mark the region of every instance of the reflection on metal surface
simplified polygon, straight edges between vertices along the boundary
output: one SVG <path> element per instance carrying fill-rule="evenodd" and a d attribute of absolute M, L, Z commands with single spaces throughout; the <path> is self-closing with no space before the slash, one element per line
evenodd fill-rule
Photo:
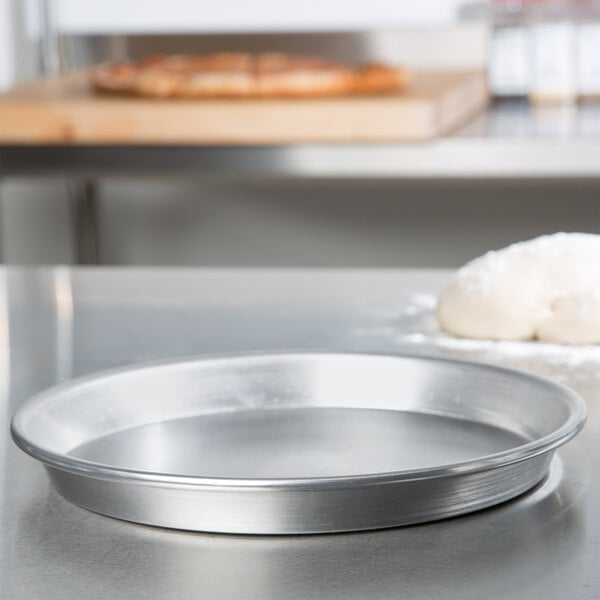
<path fill-rule="evenodd" d="M 56 381 L 59 382 L 72 378 L 73 374 L 73 344 L 74 310 L 71 273 L 67 267 L 56 267 L 53 273 L 54 297 L 56 308 Z"/>
<path fill-rule="evenodd" d="M 2 429 L 0 433 L 0 465 L 5 464 L 7 459 L 8 447 L 11 442 L 6 425 L 10 420 L 11 416 L 10 411 L 9 395 L 10 387 L 10 338 L 7 289 L 7 281 L 6 270 L 0 271 L 0 421 Z M 5 504 L 7 497 L 7 486 L 6 475 L 0 471 L 0 524 L 4 517 Z"/>
<path fill-rule="evenodd" d="M 5 269 L 0 271 L 0 403 L 5 404 L 10 388 L 10 332 L 7 291 L 7 277 Z"/>

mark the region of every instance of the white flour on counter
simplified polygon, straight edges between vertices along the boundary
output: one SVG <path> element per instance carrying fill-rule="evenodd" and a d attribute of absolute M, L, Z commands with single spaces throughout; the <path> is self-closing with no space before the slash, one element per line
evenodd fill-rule
<path fill-rule="evenodd" d="M 600 381 L 600 346 L 569 346 L 532 341 L 528 342 L 473 340 L 449 337 L 442 334 L 435 336 L 416 333 L 404 335 L 397 335 L 396 342 L 404 344 L 421 344 L 439 349 L 442 354 L 473 360 L 521 369 L 544 375 L 550 376 L 567 383 Z"/>
<path fill-rule="evenodd" d="M 437 299 L 434 294 L 415 294 L 400 308 L 394 317 L 380 326 L 364 328 L 354 333 L 360 336 L 368 336 L 372 345 L 377 338 L 400 349 L 477 361 L 520 369 L 547 376 L 576 387 L 600 384 L 600 345 L 571 345 L 534 341 L 500 341 L 458 338 L 440 331 L 435 315 Z"/>

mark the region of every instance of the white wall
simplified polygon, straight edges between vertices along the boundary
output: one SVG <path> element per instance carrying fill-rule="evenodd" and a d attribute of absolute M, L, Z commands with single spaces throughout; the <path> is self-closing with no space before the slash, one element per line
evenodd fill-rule
<path fill-rule="evenodd" d="M 199 2 L 195 0 L 115 0 L 97 0 L 93 2 L 78 0 L 58 0 L 59 20 L 63 29 L 70 32 L 99 33 L 133 31 L 147 32 L 168 31 L 172 32 L 189 31 L 282 31 L 321 30 L 362 30 L 370 28 L 391 28 L 409 26 L 449 25 L 454 19 L 458 5 L 464 4 L 464 0 L 426 0 L 418 2 L 405 2 L 398 0 L 307 0 L 298 1 L 278 0 L 220 0 L 216 2 Z"/>
<path fill-rule="evenodd" d="M 10 85 L 14 78 L 14 70 L 15 66 L 14 62 L 13 43 L 13 29 L 12 0 L 0 0 L 0 90 Z"/>
<path fill-rule="evenodd" d="M 28 0 L 0 0 L 0 90 L 5 89 L 15 82 L 29 78 L 37 74 L 38 66 L 38 59 L 36 41 L 29 36 L 27 30 L 28 17 L 27 16 Z"/>

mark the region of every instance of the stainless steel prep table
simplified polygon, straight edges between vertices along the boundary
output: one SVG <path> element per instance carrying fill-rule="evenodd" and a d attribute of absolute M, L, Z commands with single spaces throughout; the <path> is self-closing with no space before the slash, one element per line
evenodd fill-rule
<path fill-rule="evenodd" d="M 58 381 L 101 369 L 148 359 L 243 350 L 314 349 L 438 352 L 429 342 L 404 344 L 388 333 L 410 327 L 412 310 L 402 310 L 420 295 L 436 293 L 449 273 L 440 271 L 275 271 L 112 269 L 4 269 L 0 271 L 0 396 L 4 419 L 0 450 L 1 582 L 0 597 L 25 599 L 243 598 L 330 598 L 591 599 L 600 597 L 600 397 L 598 379 L 576 381 L 588 404 L 589 421 L 581 436 L 561 450 L 545 483 L 514 502 L 479 513 L 432 524 L 372 532 L 301 537 L 245 537 L 186 533 L 133 525 L 93 514 L 68 503 L 51 489 L 42 467 L 16 449 L 8 435 L 8 420 L 15 408 L 31 394 Z"/>

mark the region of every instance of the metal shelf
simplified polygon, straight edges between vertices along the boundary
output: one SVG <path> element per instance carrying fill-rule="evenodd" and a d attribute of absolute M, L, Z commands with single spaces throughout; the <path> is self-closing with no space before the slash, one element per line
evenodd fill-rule
<path fill-rule="evenodd" d="M 600 179 L 600 103 L 573 107 L 533 108 L 524 103 L 499 103 L 452 136 L 426 143 L 308 144 L 273 146 L 95 146 L 72 145 L 48 146 L 13 145 L 0 147 L 0 171 L 3 176 L 50 175 L 85 177 L 141 175 L 235 176 L 244 177 L 434 179 L 497 178 Z"/>

